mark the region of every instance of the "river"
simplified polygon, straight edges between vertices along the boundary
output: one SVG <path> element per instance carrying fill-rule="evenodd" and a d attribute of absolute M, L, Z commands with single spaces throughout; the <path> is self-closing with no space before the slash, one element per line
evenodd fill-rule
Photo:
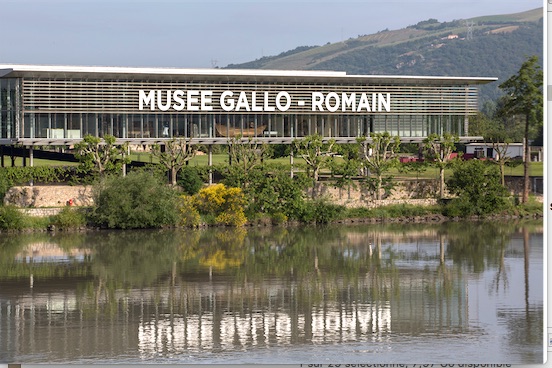
<path fill-rule="evenodd" d="M 442 224 L 408 225 L 374 225 L 144 231 L 105 231 L 85 233 L 0 235 L 0 361 L 31 363 L 274 363 L 542 363 L 544 348 L 543 319 L 543 222 L 459 222 Z"/>

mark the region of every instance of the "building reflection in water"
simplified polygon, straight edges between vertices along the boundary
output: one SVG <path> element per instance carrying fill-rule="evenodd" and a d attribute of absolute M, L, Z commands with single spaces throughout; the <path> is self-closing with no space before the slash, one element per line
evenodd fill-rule
<path fill-rule="evenodd" d="M 340 343 L 350 341 L 379 341 L 386 338 L 391 331 L 391 310 L 389 301 L 369 303 L 352 300 L 329 300 L 321 301 L 312 306 L 298 307 L 296 285 L 281 286 L 271 285 L 270 290 L 260 290 L 249 300 L 238 294 L 232 295 L 210 291 L 207 295 L 199 294 L 195 291 L 180 289 L 178 293 L 186 295 L 184 305 L 172 306 L 184 313 L 169 313 L 172 302 L 164 298 L 153 311 L 146 308 L 140 317 L 139 330 L 139 347 L 141 355 L 148 356 L 164 351 L 170 351 L 233 350 L 243 348 L 291 345 L 306 343 Z M 182 295 L 175 295 L 179 300 Z M 322 292 L 330 292 L 327 288 Z"/>
<path fill-rule="evenodd" d="M 39 263 L 48 263 L 45 254 L 33 254 L 40 262 L 34 263 L 21 251 L 12 258 L 14 270 L 34 275 L 35 279 L 3 276 L 0 280 L 0 361 L 92 361 L 99 358 L 148 360 L 198 354 L 242 351 L 287 346 L 303 346 L 357 342 L 391 344 L 397 336 L 433 336 L 427 341 L 454 336 L 472 337 L 495 332 L 485 329 L 477 319 L 484 302 L 479 294 L 477 303 L 470 303 L 469 284 L 482 278 L 470 270 L 474 265 L 466 263 L 473 255 L 462 256 L 449 248 L 456 245 L 450 235 L 424 230 L 400 235 L 388 235 L 377 232 L 339 234 L 328 244 L 300 248 L 306 258 L 283 264 L 279 272 L 273 265 L 258 270 L 243 265 L 252 264 L 252 254 L 259 258 L 260 248 L 275 249 L 271 259 L 292 247 L 279 237 L 278 246 L 261 245 L 240 253 L 244 258 L 239 272 L 190 265 L 190 256 L 184 261 L 171 255 L 168 261 L 145 260 L 163 265 L 151 278 L 155 281 L 134 285 L 123 278 L 131 276 L 121 270 L 111 274 L 104 263 L 94 263 L 101 258 L 93 246 L 80 250 L 72 249 L 69 258 L 57 263 L 46 272 Z M 496 250 L 488 248 L 482 253 L 488 268 L 508 277 L 510 287 L 520 275 L 508 274 L 508 261 L 518 260 L 527 266 L 528 251 L 508 238 Z M 542 304 L 542 295 L 527 295 L 527 305 Z M 532 247 L 532 262 L 542 255 L 542 247 Z M 59 258 L 49 242 L 48 251 Z M 530 317 L 534 326 L 543 321 Z M 194 255 L 195 259 L 206 259 L 205 255 Z M 542 232 L 535 242 L 542 242 Z"/>

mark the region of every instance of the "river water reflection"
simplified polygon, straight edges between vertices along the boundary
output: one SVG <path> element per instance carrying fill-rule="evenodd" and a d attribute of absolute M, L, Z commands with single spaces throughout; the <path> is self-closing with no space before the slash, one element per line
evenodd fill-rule
<path fill-rule="evenodd" d="M 542 222 L 510 223 L 453 223 L 441 225 L 371 225 L 260 229 L 215 229 L 191 231 L 153 231 L 101 232 L 82 234 L 35 234 L 2 236 L 0 240 L 0 362 L 152 363 L 339 363 L 540 363 L 543 359 L 543 245 Z"/>

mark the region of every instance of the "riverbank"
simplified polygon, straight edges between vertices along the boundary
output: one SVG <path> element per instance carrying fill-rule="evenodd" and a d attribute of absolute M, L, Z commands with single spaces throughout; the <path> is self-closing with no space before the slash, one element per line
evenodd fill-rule
<path fill-rule="evenodd" d="M 479 206 L 478 202 L 463 202 L 454 198 L 439 200 L 428 195 L 432 190 L 419 191 L 420 183 L 415 186 L 403 186 L 394 190 L 393 194 L 382 200 L 373 200 L 364 189 L 344 189 L 325 184 L 315 187 L 316 192 L 303 192 L 298 187 L 281 198 L 255 192 L 246 197 L 240 189 L 219 184 L 202 188 L 197 195 L 186 195 L 154 180 L 148 174 L 138 174 L 114 181 L 116 185 L 102 191 L 106 197 L 95 204 L 91 186 L 40 186 L 12 187 L 7 194 L 3 205 L 0 209 L 0 229 L 8 231 L 82 230 L 104 228 L 118 229 L 235 226 L 291 226 L 299 224 L 360 223 L 438 223 L 463 219 L 505 219 L 538 218 L 543 216 L 542 196 L 533 196 L 528 204 L 520 205 L 515 203 L 515 197 L 493 197 L 496 202 L 484 196 L 482 200 L 489 205 L 482 211 L 475 211 L 473 206 Z M 153 193 L 146 198 L 141 193 Z M 492 206 L 492 203 L 498 203 L 500 207 Z M 484 213 L 484 216 L 469 216 Z M 420 193 L 427 194 L 420 198 Z"/>
<path fill-rule="evenodd" d="M 471 221 L 487 221 L 494 220 L 498 221 L 519 220 L 538 220 L 543 218 L 543 206 L 534 200 L 531 204 L 517 206 L 507 211 L 483 216 L 470 216 L 464 217 L 443 215 L 443 206 L 399 205 L 382 206 L 376 209 L 358 208 L 343 212 L 340 217 L 320 224 L 336 224 L 351 225 L 374 224 L 438 224 L 448 222 Z M 0 207 L 0 233 L 19 233 L 42 232 L 71 231 L 95 231 L 104 229 L 100 226 L 90 225 L 88 215 L 91 211 L 91 207 L 64 207 L 35 209 L 27 208 L 17 208 L 10 206 Z M 256 219 L 247 221 L 243 226 L 244 228 L 267 227 L 295 227 L 310 224 L 294 220 L 289 221 L 272 218 L 268 216 L 260 216 Z M 202 222 L 194 228 L 229 227 L 224 225 Z M 32 213 L 50 214 L 39 216 L 33 216 Z M 364 216 L 357 215 L 364 212 Z M 181 226 L 185 228 L 189 226 Z"/>

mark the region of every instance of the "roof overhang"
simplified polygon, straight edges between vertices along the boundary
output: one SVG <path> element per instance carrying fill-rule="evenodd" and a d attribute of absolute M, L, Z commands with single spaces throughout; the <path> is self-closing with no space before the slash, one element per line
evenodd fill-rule
<path fill-rule="evenodd" d="M 277 81 L 286 82 L 335 83 L 390 84 L 465 85 L 485 84 L 498 80 L 493 77 L 459 77 L 437 76 L 363 75 L 349 75 L 341 71 L 272 70 L 252 69 L 217 69 L 149 68 L 125 67 L 84 66 L 13 65 L 0 65 L 0 77 L 17 78 L 23 77 L 40 78 L 78 79 L 82 78 L 115 79 L 176 80 L 181 79 L 217 81 L 223 80 L 240 81 Z"/>

